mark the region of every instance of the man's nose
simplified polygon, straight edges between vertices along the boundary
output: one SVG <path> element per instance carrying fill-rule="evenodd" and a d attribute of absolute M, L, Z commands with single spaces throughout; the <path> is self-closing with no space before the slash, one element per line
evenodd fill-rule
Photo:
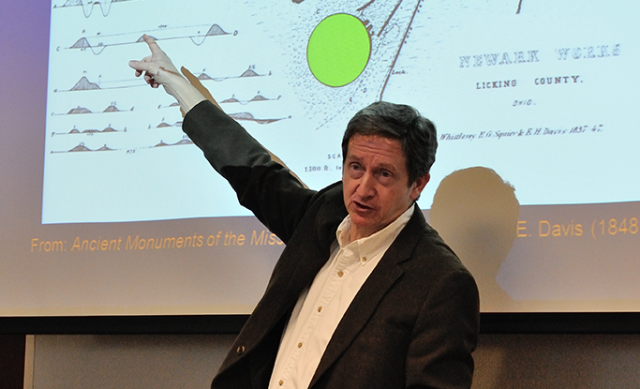
<path fill-rule="evenodd" d="M 372 197 L 375 193 L 375 185 L 374 178 L 370 173 L 365 173 L 361 178 L 356 193 L 362 198 Z"/>

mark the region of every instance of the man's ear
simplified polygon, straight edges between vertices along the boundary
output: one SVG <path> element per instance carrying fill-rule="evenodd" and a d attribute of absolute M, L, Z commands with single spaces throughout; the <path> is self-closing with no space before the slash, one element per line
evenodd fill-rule
<path fill-rule="evenodd" d="M 418 178 L 412 185 L 411 194 L 410 192 L 410 197 L 412 201 L 416 201 L 427 184 L 429 182 L 430 178 L 430 173 L 427 173 L 422 176 L 418 177 Z"/>

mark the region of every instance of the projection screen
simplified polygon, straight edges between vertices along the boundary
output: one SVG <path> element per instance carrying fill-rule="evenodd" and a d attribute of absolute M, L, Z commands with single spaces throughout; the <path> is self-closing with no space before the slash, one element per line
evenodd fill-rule
<path fill-rule="evenodd" d="M 319 189 L 341 179 L 342 159 L 340 141 L 348 119 L 360 109 L 378 99 L 412 105 L 437 125 L 439 148 L 431 179 L 418 202 L 428 219 L 477 277 L 484 313 L 543 312 L 640 312 L 640 264 L 638 260 L 640 204 L 638 108 L 638 77 L 634 77 L 640 58 L 639 3 L 635 1 L 605 1 L 285 0 L 280 1 L 54 0 L 47 2 L 25 1 L 4 5 L 0 18 L 2 56 L 0 122 L 2 127 L 0 187 L 0 318 L 31 317 L 242 315 L 250 313 L 262 293 L 283 243 L 252 217 L 181 130 L 182 116 L 176 102 L 161 90 L 150 89 L 128 66 L 128 61 L 149 55 L 142 34 L 152 35 L 177 64 L 192 71 L 226 111 L 275 154 L 311 188 Z"/>

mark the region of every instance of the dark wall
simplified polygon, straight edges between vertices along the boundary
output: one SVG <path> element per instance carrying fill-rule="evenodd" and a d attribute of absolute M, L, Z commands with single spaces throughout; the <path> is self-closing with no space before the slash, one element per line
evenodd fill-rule
<path fill-rule="evenodd" d="M 25 341 L 26 337 L 23 335 L 0 335 L 0 389 L 23 389 L 25 354 Z"/>
<path fill-rule="evenodd" d="M 172 389 L 181 388 L 207 388 L 234 340 L 234 335 L 208 335 L 204 336 L 160 335 L 113 336 L 108 335 L 39 335 L 35 337 L 34 389 L 58 389 L 81 388 L 104 389 L 139 388 Z M 529 334 L 481 334 L 479 348 L 474 355 L 476 370 L 472 389 L 538 389 L 542 388 L 585 389 L 640 388 L 640 335 L 556 334 L 543 335 Z"/>

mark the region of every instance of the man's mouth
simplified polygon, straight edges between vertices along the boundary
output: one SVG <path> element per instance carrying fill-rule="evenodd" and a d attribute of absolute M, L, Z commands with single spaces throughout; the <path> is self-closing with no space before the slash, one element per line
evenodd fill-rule
<path fill-rule="evenodd" d="M 354 201 L 355 208 L 360 211 L 370 211 L 374 209 L 373 207 L 357 201 Z"/>

